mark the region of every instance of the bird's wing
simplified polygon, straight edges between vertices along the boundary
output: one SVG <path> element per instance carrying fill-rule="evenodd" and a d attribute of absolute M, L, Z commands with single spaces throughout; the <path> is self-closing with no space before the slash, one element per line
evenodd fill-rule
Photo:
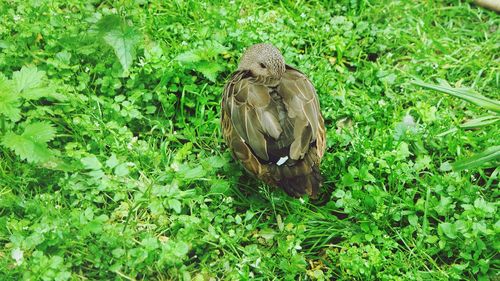
<path fill-rule="evenodd" d="M 316 142 L 317 152 L 320 160 L 322 156 L 325 148 L 325 133 L 324 122 L 322 117 L 316 92 L 313 85 L 305 75 L 299 71 L 287 65 L 285 72 L 278 87 L 278 93 L 282 98 L 286 108 L 288 118 L 293 121 L 293 142 L 291 142 L 289 155 L 291 159 L 295 160 L 304 158 L 310 147 L 311 143 Z"/>
<path fill-rule="evenodd" d="M 256 156 L 265 161 L 269 160 L 268 147 L 268 141 L 272 141 L 278 139 L 282 133 L 277 108 L 274 101 L 270 95 L 270 89 L 263 85 L 255 83 L 249 71 L 239 71 L 234 74 L 224 89 L 223 108 L 233 127 L 237 134 Z M 236 156 L 239 151 L 235 151 Z"/>

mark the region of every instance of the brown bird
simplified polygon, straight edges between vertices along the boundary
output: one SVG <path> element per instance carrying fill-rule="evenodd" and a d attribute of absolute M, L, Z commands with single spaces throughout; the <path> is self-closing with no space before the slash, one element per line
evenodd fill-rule
<path fill-rule="evenodd" d="M 268 184 L 282 187 L 289 195 L 297 197 L 307 194 L 315 199 L 322 183 L 319 167 L 325 148 L 325 129 L 315 88 L 307 77 L 301 72 L 286 64 L 280 51 L 271 44 L 257 44 L 248 48 L 242 56 L 237 70 L 231 76 L 224 89 L 222 101 L 221 119 L 223 136 L 235 159 L 241 162 L 246 170 Z"/>

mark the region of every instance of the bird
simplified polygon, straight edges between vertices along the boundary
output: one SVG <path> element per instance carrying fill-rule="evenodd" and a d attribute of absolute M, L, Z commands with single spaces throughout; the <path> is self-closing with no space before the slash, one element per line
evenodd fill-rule
<path fill-rule="evenodd" d="M 326 143 L 326 131 L 317 93 L 312 83 L 304 73 L 286 63 L 279 49 L 269 43 L 258 43 L 247 48 L 240 59 L 237 70 L 233 72 L 224 87 L 221 104 L 221 129 L 224 140 L 234 158 L 242 164 L 246 171 L 271 186 L 281 187 L 288 195 L 298 198 L 307 195 L 313 198 L 317 198 L 323 179 L 320 173 L 320 163 L 325 151 Z"/>

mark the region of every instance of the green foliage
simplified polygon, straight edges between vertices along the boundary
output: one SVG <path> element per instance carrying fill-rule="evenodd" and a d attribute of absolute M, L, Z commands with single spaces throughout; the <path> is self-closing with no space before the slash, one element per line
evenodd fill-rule
<path fill-rule="evenodd" d="M 2 144 L 6 147 L 14 151 L 22 160 L 26 160 L 29 162 L 35 163 L 46 162 L 50 160 L 54 153 L 47 148 L 47 143 L 55 137 L 55 130 L 50 123 L 42 122 L 37 122 L 26 125 L 24 132 L 20 135 L 8 131 L 3 137 Z"/>
<path fill-rule="evenodd" d="M 215 41 L 211 41 L 206 43 L 198 48 L 179 54 L 176 58 L 176 60 L 185 65 L 192 68 L 201 73 L 208 79 L 213 82 L 215 82 L 218 73 L 224 70 L 223 64 L 216 59 L 218 55 L 227 52 L 227 48 L 223 46 L 219 43 Z"/>
<path fill-rule="evenodd" d="M 482 166 L 487 163 L 491 162 L 497 164 L 500 159 L 500 146 L 493 146 L 488 148 L 484 151 L 477 154 L 469 158 L 458 161 L 452 164 L 454 170 L 458 171 L 466 169 L 471 169 Z"/>
<path fill-rule="evenodd" d="M 498 168 L 460 163 L 476 150 L 476 162 L 494 161 L 489 156 L 498 154 L 498 117 L 466 102 L 487 103 L 493 113 L 498 90 L 498 15 L 465 2 L 359 1 L 305 1 L 299 2 L 240 1 L 226 6 L 214 1 L 27 1 L 9 0 L 0 2 L 0 280 L 216 280 L 282 279 L 298 280 L 495 280 L 499 266 Z M 244 48 L 259 41 L 272 42 L 283 51 L 286 61 L 306 73 L 317 88 L 327 129 L 327 150 L 321 167 L 325 180 L 321 200 L 294 199 L 251 178 L 227 154 L 220 135 L 219 108 L 224 79 L 233 71 Z M 414 79 L 456 81 L 454 85 L 436 85 L 465 99 L 433 94 L 409 84 Z M 462 165 L 463 171 L 453 171 L 453 165 Z M 462 88 L 468 84 L 475 92 Z"/>
<path fill-rule="evenodd" d="M 416 85 L 442 92 L 462 99 L 488 110 L 494 111 L 498 115 L 492 116 L 484 116 L 470 120 L 459 126 L 462 128 L 470 129 L 475 128 L 479 128 L 497 123 L 500 119 L 500 102 L 480 95 L 474 92 L 473 90 L 464 88 L 458 89 L 452 87 L 444 80 L 440 79 L 439 81 L 442 85 L 434 85 L 419 81 L 412 82 Z M 469 158 L 458 161 L 452 164 L 453 169 L 456 171 L 467 169 L 471 169 L 483 166 L 488 163 L 492 167 L 497 167 L 500 160 L 500 146 L 494 146 L 488 148 L 484 151 L 477 154 Z M 442 134 L 440 135 L 449 134 L 450 130 Z"/>
<path fill-rule="evenodd" d="M 438 91 L 449 94 L 467 101 L 481 107 L 495 112 L 500 114 L 500 102 L 495 100 L 490 99 L 479 94 L 470 89 L 466 88 L 454 88 L 449 85 L 446 80 L 440 79 L 439 81 L 442 85 L 435 85 L 423 82 L 424 81 L 414 81 L 413 83 L 420 86 Z"/>
<path fill-rule="evenodd" d="M 136 54 L 136 46 L 141 41 L 141 37 L 136 30 L 125 22 L 117 15 L 106 15 L 96 24 L 100 36 L 104 41 L 107 44 L 112 48 L 122 67 L 124 72 L 127 73 L 135 58 Z"/>
<path fill-rule="evenodd" d="M 34 101 L 42 99 L 62 101 L 67 99 L 58 93 L 56 87 L 49 82 L 46 77 L 45 72 L 39 70 L 35 67 L 22 67 L 21 70 L 14 72 L 11 81 L 0 73 L 0 88 L 2 91 L 0 103 L 1 112 L 0 119 L 2 122 L 3 135 L 0 135 L 0 143 L 5 147 L 11 150 L 23 160 L 27 160 L 28 162 L 42 164 L 46 167 L 62 169 L 64 165 L 56 156 L 58 152 L 48 148 L 48 142 L 55 138 L 56 131 L 52 124 L 48 121 L 33 121 L 40 118 L 37 113 L 37 108 L 33 109 L 28 106 L 24 106 L 30 101 Z M 20 123 L 18 121 L 23 117 L 32 120 Z M 25 128 L 21 134 L 14 132 L 20 128 Z"/>

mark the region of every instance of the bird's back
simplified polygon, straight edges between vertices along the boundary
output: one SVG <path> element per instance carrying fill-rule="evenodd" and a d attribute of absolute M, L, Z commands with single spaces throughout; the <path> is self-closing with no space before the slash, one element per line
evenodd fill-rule
<path fill-rule="evenodd" d="M 300 196 L 306 194 L 316 197 L 322 180 L 319 171 L 319 166 L 325 147 L 325 130 L 316 93 L 311 83 L 304 74 L 291 67 L 286 66 L 286 70 L 278 85 L 267 86 L 249 72 L 237 71 L 226 85 L 223 96 L 221 117 L 223 135 L 235 159 L 239 160 L 248 171 L 267 183 L 281 187 L 289 194 L 293 196 Z"/>

